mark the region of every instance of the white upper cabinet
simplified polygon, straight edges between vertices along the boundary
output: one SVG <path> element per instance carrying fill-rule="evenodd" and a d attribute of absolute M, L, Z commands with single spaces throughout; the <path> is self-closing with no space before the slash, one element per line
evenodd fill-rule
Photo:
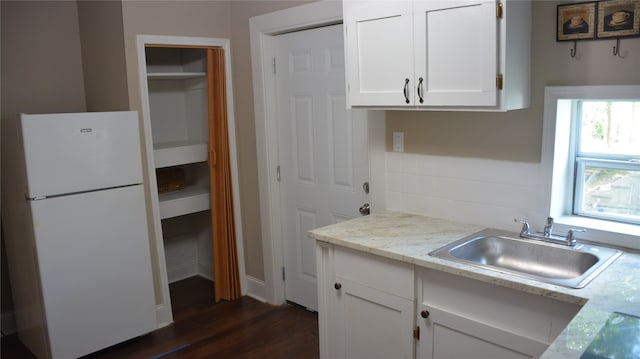
<path fill-rule="evenodd" d="M 483 111 L 503 111 L 529 107 L 531 10 L 529 1 L 461 0 L 425 0 L 381 2 L 346 0 L 344 4 L 344 17 L 348 88 L 348 105 L 353 107 L 406 108 L 429 110 Z"/>
<path fill-rule="evenodd" d="M 473 106 L 495 106 L 497 102 L 496 76 L 498 71 L 496 31 L 497 27 L 495 2 L 479 1 L 418 1 L 414 3 L 413 23 L 414 27 L 414 62 L 416 85 L 415 105 L 446 106 L 468 105 Z"/>
<path fill-rule="evenodd" d="M 411 91 L 413 79 L 412 14 L 412 3 L 408 1 L 398 1 L 377 3 L 369 2 L 354 2 L 344 1 L 345 42 L 347 69 L 348 96 L 353 105 L 360 106 L 406 106 L 413 102 L 413 91 Z"/>

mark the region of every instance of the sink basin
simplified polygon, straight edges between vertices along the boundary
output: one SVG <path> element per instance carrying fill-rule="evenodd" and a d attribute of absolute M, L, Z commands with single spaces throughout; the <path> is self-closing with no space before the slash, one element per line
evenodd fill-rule
<path fill-rule="evenodd" d="M 431 256 L 523 277 L 570 288 L 583 288 L 617 258 L 623 253 L 618 250 L 579 243 L 575 247 L 571 247 L 543 242 L 529 239 L 522 239 L 513 233 L 491 229 L 479 232 L 452 243 L 430 253 Z"/>

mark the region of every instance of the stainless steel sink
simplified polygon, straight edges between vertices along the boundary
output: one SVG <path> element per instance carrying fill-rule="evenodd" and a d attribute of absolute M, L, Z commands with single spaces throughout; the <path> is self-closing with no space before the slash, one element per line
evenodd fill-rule
<path fill-rule="evenodd" d="M 452 243 L 430 253 L 434 257 L 451 260 L 457 262 L 537 280 L 547 283 L 573 288 L 583 288 L 617 258 L 623 253 L 619 250 L 580 243 L 573 247 L 547 243 L 529 239 L 522 239 L 513 233 L 491 229 L 479 232 Z"/>

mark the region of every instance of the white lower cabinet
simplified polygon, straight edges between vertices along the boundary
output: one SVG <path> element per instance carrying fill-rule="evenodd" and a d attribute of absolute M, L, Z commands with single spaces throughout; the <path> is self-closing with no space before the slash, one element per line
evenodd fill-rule
<path fill-rule="evenodd" d="M 415 304 L 413 266 L 344 248 L 319 245 L 318 250 L 319 276 L 318 280 L 319 292 L 320 351 L 321 357 L 334 359 L 343 358 L 404 358 L 409 359 L 414 357 L 413 338 Z"/>
<path fill-rule="evenodd" d="M 429 318 L 419 325 L 422 335 L 416 346 L 417 358 L 427 358 L 440 359 L 449 358 L 453 359 L 466 358 L 506 359 L 535 358 L 540 356 L 548 345 L 544 343 L 528 338 L 476 321 L 430 306 L 418 305 L 419 313 L 425 311 L 429 314 Z"/>
<path fill-rule="evenodd" d="M 458 359 L 462 358 L 489 359 L 538 358 L 579 310 L 579 306 L 447 273 L 420 267 L 363 252 L 319 242 L 317 249 L 319 304 L 320 348 L 321 358 L 385 358 Z"/>
<path fill-rule="evenodd" d="M 577 305 L 561 302 L 547 297 L 529 294 L 524 292 L 439 271 L 416 267 L 417 325 L 420 329 L 421 337 L 416 343 L 417 358 L 431 359 L 458 358 L 496 359 L 505 358 L 538 358 L 581 308 Z"/>
<path fill-rule="evenodd" d="M 335 329 L 336 337 L 337 358 L 402 358 L 409 359 L 413 357 L 412 340 L 414 301 L 391 294 L 379 289 L 370 287 L 348 279 L 336 276 L 336 282 L 339 288 L 335 291 L 336 307 Z"/>

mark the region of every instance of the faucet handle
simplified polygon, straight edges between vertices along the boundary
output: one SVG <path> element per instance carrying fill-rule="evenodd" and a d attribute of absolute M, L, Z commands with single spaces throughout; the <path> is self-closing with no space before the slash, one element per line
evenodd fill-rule
<path fill-rule="evenodd" d="M 566 239 L 569 246 L 575 246 L 577 242 L 576 238 L 575 237 L 575 233 L 580 232 L 585 232 L 588 230 L 584 229 L 571 229 L 567 232 Z"/>
<path fill-rule="evenodd" d="M 544 230 L 543 234 L 546 236 L 551 236 L 552 234 L 553 227 L 554 221 L 553 217 L 548 216 L 546 220 L 546 225 L 544 226 Z"/>
<path fill-rule="evenodd" d="M 520 219 L 514 218 L 514 222 L 518 223 L 522 223 L 523 225 L 522 229 L 520 234 L 530 234 L 530 226 L 527 220 L 525 219 Z"/>

